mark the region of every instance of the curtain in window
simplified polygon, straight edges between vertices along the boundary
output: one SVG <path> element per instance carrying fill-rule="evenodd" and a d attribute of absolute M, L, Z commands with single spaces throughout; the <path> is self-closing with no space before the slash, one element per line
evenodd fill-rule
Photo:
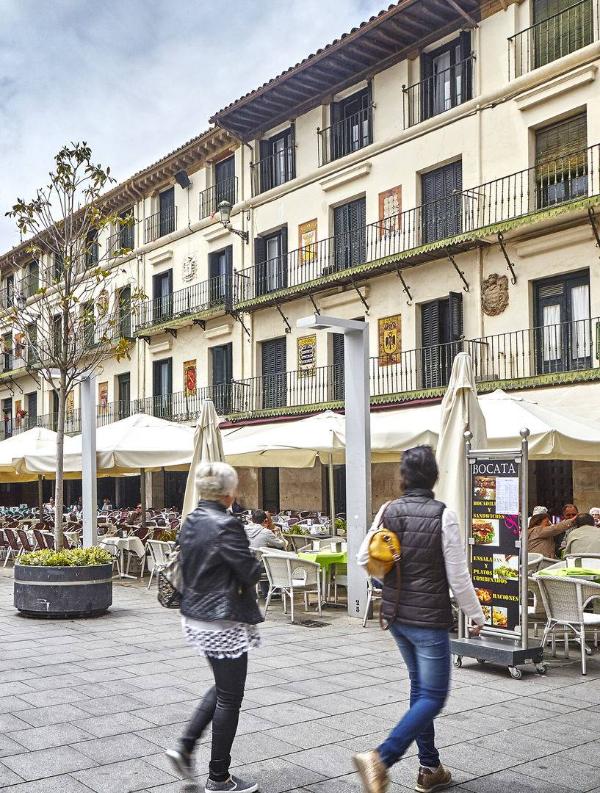
<path fill-rule="evenodd" d="M 572 316 L 571 349 L 572 358 L 577 359 L 590 357 L 591 353 L 590 324 L 590 310 L 589 289 L 589 285 L 581 285 L 571 289 L 571 312 Z"/>
<path fill-rule="evenodd" d="M 543 360 L 546 362 L 558 360 L 561 356 L 561 308 L 559 304 L 544 306 L 542 315 L 543 323 Z"/>

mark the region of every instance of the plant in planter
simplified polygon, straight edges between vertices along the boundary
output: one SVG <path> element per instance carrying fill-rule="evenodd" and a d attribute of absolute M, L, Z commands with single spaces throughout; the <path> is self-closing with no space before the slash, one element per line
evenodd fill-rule
<path fill-rule="evenodd" d="M 107 551 L 97 547 L 79 549 L 45 550 L 35 551 L 21 555 L 14 567 L 14 605 L 23 615 L 50 618 L 70 618 L 99 615 L 105 613 L 112 603 L 112 555 Z"/>
<path fill-rule="evenodd" d="M 347 523 L 344 519 L 340 518 L 336 518 L 334 526 L 335 526 L 335 533 L 340 536 L 346 536 L 347 530 Z"/>

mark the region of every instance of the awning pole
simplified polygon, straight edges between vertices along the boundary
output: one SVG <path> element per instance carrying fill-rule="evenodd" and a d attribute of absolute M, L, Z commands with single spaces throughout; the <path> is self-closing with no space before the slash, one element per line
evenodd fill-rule
<path fill-rule="evenodd" d="M 329 455 L 328 470 L 329 492 L 329 507 L 331 523 L 331 536 L 335 535 L 335 502 L 334 479 L 333 456 L 332 454 Z"/>
<path fill-rule="evenodd" d="M 141 525 L 145 527 L 146 525 L 146 473 L 144 468 L 140 468 L 140 489 L 141 511 Z"/>
<path fill-rule="evenodd" d="M 38 502 L 39 514 L 40 522 L 43 518 L 43 475 L 39 474 L 38 477 Z"/>

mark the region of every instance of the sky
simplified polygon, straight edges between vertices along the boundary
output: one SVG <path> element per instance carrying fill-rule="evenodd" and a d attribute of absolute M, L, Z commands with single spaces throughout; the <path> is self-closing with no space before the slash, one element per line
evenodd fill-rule
<path fill-rule="evenodd" d="M 386 7 L 384 0 L 141 0 L 0 0 L 0 254 L 20 242 L 12 220 L 3 216 L 18 197 L 28 199 L 45 183 L 55 153 L 67 142 L 85 140 L 92 148 L 96 161 L 108 166 L 120 182 L 206 129 L 210 115 Z"/>

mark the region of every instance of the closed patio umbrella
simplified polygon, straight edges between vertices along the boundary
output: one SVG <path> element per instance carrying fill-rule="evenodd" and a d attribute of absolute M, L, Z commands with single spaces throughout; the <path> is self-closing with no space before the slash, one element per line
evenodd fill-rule
<path fill-rule="evenodd" d="M 219 425 L 219 420 L 213 401 L 206 398 L 203 402 L 194 437 L 194 450 L 186 485 L 182 513 L 182 521 L 196 506 L 200 497 L 196 483 L 196 472 L 199 464 L 209 462 L 224 462 L 223 442 Z"/>

